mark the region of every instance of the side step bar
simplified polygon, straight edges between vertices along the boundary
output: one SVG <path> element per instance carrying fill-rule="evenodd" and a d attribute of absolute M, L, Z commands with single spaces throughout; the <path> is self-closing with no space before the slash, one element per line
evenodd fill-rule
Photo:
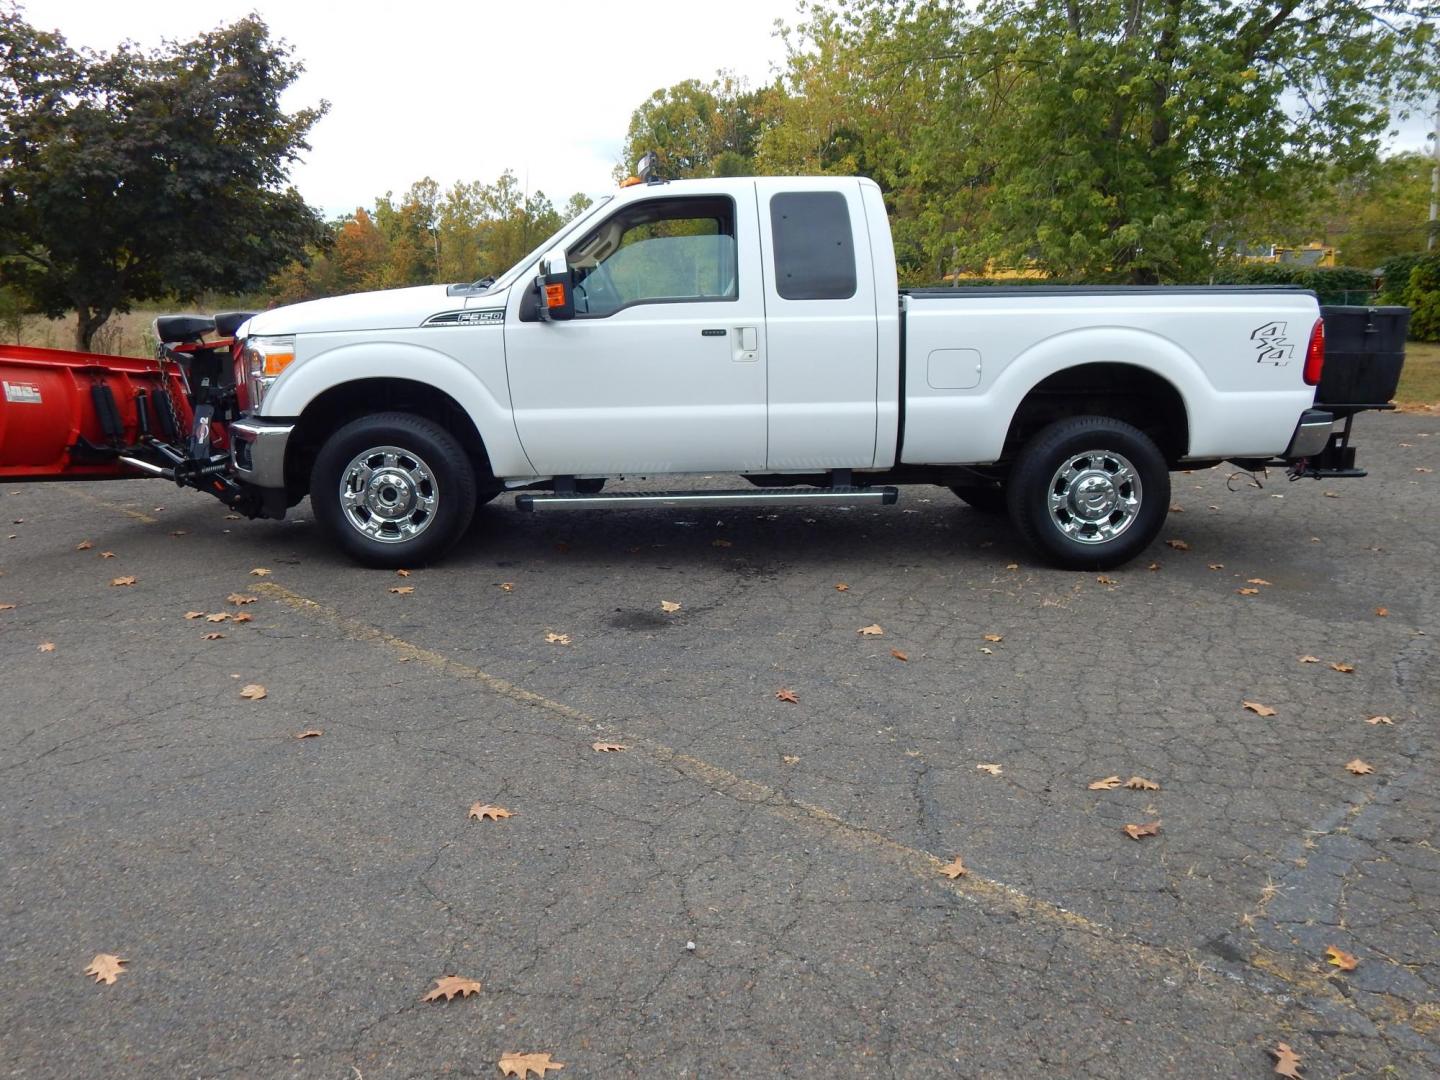
<path fill-rule="evenodd" d="M 859 504 L 892 505 L 898 500 L 898 489 L 894 487 L 834 487 L 816 488 L 649 492 L 630 492 L 589 494 L 569 493 L 543 494 L 526 493 L 516 496 L 516 508 L 523 512 L 543 512 L 577 509 L 614 509 L 726 507 L 830 504 Z"/>

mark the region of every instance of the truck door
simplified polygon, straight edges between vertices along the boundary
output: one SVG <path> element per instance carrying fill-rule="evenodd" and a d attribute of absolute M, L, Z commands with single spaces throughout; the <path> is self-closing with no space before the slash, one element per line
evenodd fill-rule
<path fill-rule="evenodd" d="M 753 181 L 719 194 L 676 195 L 659 186 L 652 195 L 624 202 L 566 250 L 575 279 L 575 319 L 562 322 L 535 321 L 527 310 L 533 289 L 523 281 L 512 292 L 505 323 L 506 364 L 518 436 L 533 467 L 543 475 L 763 470 L 766 457 L 766 337 Z"/>
<path fill-rule="evenodd" d="M 875 463 L 877 426 L 878 326 L 872 255 L 859 182 L 818 178 L 799 189 L 795 180 L 761 180 L 756 182 L 766 294 L 768 361 L 768 469 L 869 467 Z"/>

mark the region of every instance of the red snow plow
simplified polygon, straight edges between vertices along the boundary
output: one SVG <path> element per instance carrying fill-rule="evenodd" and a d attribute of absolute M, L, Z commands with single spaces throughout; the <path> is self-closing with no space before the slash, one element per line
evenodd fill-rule
<path fill-rule="evenodd" d="M 0 481 L 102 480 L 141 476 L 160 477 L 210 493 L 252 517 L 261 512 L 253 496 L 229 478 L 228 424 L 240 414 L 236 396 L 234 332 L 251 314 L 238 312 L 213 316 L 166 315 L 156 319 L 157 357 L 151 360 L 0 344 Z"/>

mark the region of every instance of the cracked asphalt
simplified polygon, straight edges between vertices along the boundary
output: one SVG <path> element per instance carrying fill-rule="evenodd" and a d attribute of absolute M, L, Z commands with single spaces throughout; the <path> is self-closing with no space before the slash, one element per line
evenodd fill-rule
<path fill-rule="evenodd" d="M 941 488 L 903 488 L 899 507 L 520 515 L 502 498 L 446 562 L 402 578 L 342 562 L 308 523 L 231 521 L 217 502 L 152 481 L 0 487 L 0 650 L 0 1076 L 407 1078 L 497 1075 L 502 1052 L 550 1052 L 568 1077 L 1267 1077 L 1277 1041 L 1301 1053 L 1305 1077 L 1430 1077 L 1440 1072 L 1440 794 L 1436 728 L 1440 417 L 1370 414 L 1355 425 L 1366 480 L 1245 483 L 1227 467 L 1174 477 L 1174 511 L 1160 543 L 1132 566 L 1100 576 L 1041 568 L 1002 521 L 966 508 Z M 483 983 L 470 999 L 421 1003 L 435 979 L 455 973 Z M 254 595 L 250 623 L 187 621 L 185 611 L 234 612 L 232 592 Z M 96 985 L 82 971 L 102 951 L 129 960 L 115 985 Z M 1152 779 L 1159 791 L 1089 790 L 1108 775 Z M 467 820 L 477 800 L 514 811 L 501 822 Z M 1160 835 L 1134 842 L 1121 827 L 1158 819 Z M 1359 958 L 1348 974 L 1325 962 L 1331 945 Z M 970 872 L 952 882 L 938 868 L 959 854 Z M 238 696 L 252 681 L 268 687 L 263 702 Z"/>

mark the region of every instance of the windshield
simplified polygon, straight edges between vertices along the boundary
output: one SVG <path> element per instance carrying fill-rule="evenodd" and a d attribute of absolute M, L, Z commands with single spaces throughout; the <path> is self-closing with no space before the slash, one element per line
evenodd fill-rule
<path fill-rule="evenodd" d="M 558 245 L 561 238 L 570 232 L 582 222 L 591 217 L 613 199 L 613 195 L 605 195 L 594 202 L 587 208 L 533 250 L 493 282 L 489 289 L 493 290 L 508 287 L 524 271 L 530 268 L 545 252 Z"/>

